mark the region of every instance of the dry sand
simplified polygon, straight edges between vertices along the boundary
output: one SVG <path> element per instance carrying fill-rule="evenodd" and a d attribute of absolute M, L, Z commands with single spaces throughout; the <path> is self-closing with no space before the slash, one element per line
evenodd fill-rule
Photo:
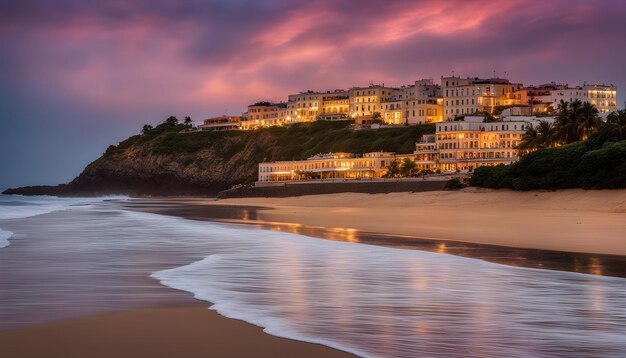
<path fill-rule="evenodd" d="M 258 219 L 266 221 L 296 223 L 315 226 L 349 228 L 370 232 L 423 237 L 527 248 L 580 252 L 626 255 L 626 190 L 567 190 L 552 192 L 520 192 L 505 190 L 490 190 L 470 188 L 459 191 L 439 191 L 415 193 L 365 194 L 349 193 L 280 198 L 249 198 L 220 200 L 210 204 L 266 206 L 272 209 L 258 211 Z"/>
<path fill-rule="evenodd" d="M 323 346 L 270 336 L 257 327 L 241 321 L 225 318 L 206 308 L 206 303 L 186 307 L 141 309 L 106 314 L 58 323 L 48 324 L 0 334 L 0 356 L 8 358 L 45 357 L 88 357 L 92 358 L 127 357 L 274 357 L 352 357 L 352 355 Z"/>

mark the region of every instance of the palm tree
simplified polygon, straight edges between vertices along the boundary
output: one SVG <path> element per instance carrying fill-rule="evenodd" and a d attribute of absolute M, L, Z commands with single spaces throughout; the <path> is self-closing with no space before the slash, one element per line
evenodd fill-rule
<path fill-rule="evenodd" d="M 387 167 L 387 172 L 382 176 L 388 178 L 392 178 L 397 177 L 400 173 L 400 164 L 398 160 L 392 160 Z"/>
<path fill-rule="evenodd" d="M 556 129 L 559 142 L 567 144 L 585 139 L 597 129 L 601 126 L 601 123 L 598 114 L 597 108 L 592 104 L 587 102 L 583 103 L 582 101 L 578 100 L 571 102 L 560 101 L 556 116 Z"/>
<path fill-rule="evenodd" d="M 417 165 L 415 161 L 409 158 L 404 158 L 400 166 L 400 174 L 404 177 L 412 177 L 416 176 L 417 172 Z"/>
<path fill-rule="evenodd" d="M 536 127 L 530 124 L 526 126 L 526 130 L 521 139 L 519 143 L 516 147 L 517 152 L 517 156 L 519 157 L 529 152 L 533 151 L 537 149 L 539 144 L 539 133 Z"/>
<path fill-rule="evenodd" d="M 612 136 L 616 140 L 626 140 L 626 109 L 618 110 L 610 113 L 607 118 L 606 130 L 608 134 Z"/>
<path fill-rule="evenodd" d="M 539 124 L 535 128 L 537 132 L 536 141 L 537 139 L 537 145 L 538 149 L 548 148 L 553 147 L 557 145 L 557 134 L 555 126 L 551 123 L 547 121 L 539 121 Z"/>
<path fill-rule="evenodd" d="M 581 139 L 584 140 L 588 138 L 593 132 L 597 130 L 601 127 L 603 123 L 598 115 L 599 111 L 595 106 L 589 102 L 584 102 L 580 110 L 580 116 L 576 119 L 578 119 L 578 130 L 580 134 Z"/>

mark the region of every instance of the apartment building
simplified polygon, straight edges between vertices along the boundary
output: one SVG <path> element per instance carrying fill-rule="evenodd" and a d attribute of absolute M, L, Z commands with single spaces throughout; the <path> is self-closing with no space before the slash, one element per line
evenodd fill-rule
<path fill-rule="evenodd" d="M 380 178 L 387 170 L 387 166 L 396 159 L 401 160 L 408 157 L 415 158 L 412 154 L 399 155 L 389 152 L 373 152 L 360 155 L 356 155 L 348 153 L 332 153 L 315 155 L 305 160 L 297 161 L 282 161 L 259 163 L 258 182 L 294 181 L 301 180 L 336 179 L 357 179 Z"/>
<path fill-rule="evenodd" d="M 258 102 L 248 107 L 248 111 L 244 115 L 240 123 L 241 129 L 247 130 L 277 125 L 281 125 L 283 121 L 280 116 L 285 112 L 286 107 L 285 103 Z"/>
<path fill-rule="evenodd" d="M 617 87 L 613 85 L 609 85 L 589 84 L 585 83 L 582 88 L 587 94 L 587 100 L 597 107 L 599 112 L 607 114 L 617 110 Z"/>
<path fill-rule="evenodd" d="M 374 112 L 378 112 L 382 115 L 385 110 L 384 108 L 384 104 L 391 100 L 392 97 L 397 94 L 398 90 L 397 88 L 385 87 L 384 84 L 372 84 L 367 87 L 354 87 L 348 90 L 350 116 L 353 117 L 371 116 Z"/>
<path fill-rule="evenodd" d="M 442 82 L 441 89 L 443 98 L 444 118 L 449 120 L 459 116 L 470 115 L 479 112 L 493 113 L 495 107 L 511 105 L 520 103 L 519 95 L 517 91 L 522 88 L 522 85 L 517 83 L 511 83 L 508 79 L 498 78 L 483 79 L 479 78 L 463 78 L 453 76 L 440 78 Z"/>
<path fill-rule="evenodd" d="M 617 110 L 617 88 L 613 85 L 609 85 L 585 84 L 581 86 L 570 87 L 566 84 L 558 84 L 553 82 L 539 86 L 530 86 L 518 90 L 520 102 L 532 105 L 534 113 L 539 113 L 546 110 L 551 107 L 556 109 L 560 101 L 572 102 L 578 100 L 594 104 L 598 109 L 600 113 L 609 113 Z"/>
<path fill-rule="evenodd" d="M 236 130 L 240 128 L 241 116 L 230 116 L 224 115 L 222 116 L 214 117 L 203 120 L 203 124 L 198 126 L 198 129 L 205 131 L 233 130 Z"/>
<path fill-rule="evenodd" d="M 318 116 L 326 114 L 332 114 L 337 117 L 346 116 L 349 109 L 348 92 L 343 90 L 338 90 L 322 92 L 318 92 L 309 90 L 309 91 L 288 95 L 287 110 L 287 121 L 300 122 L 313 121 L 318 119 Z"/>
<path fill-rule="evenodd" d="M 386 124 L 398 125 L 401 124 L 417 124 L 438 122 L 443 120 L 443 100 L 441 97 L 441 86 L 436 84 L 430 79 L 423 79 L 416 81 L 411 85 L 403 86 L 399 88 L 391 88 L 381 100 L 380 112 L 383 120 Z M 361 115 L 357 113 L 354 115 Z"/>
<path fill-rule="evenodd" d="M 492 166 L 500 164 L 510 164 L 518 160 L 515 148 L 521 139 L 528 125 L 537 125 L 540 120 L 554 121 L 554 118 L 548 117 L 539 118 L 531 116 L 512 116 L 496 122 L 484 122 L 483 116 L 466 116 L 463 121 L 436 123 L 436 135 L 424 136 L 416 145 L 416 162 L 420 169 L 440 170 L 444 172 L 470 172 L 480 166 Z"/>

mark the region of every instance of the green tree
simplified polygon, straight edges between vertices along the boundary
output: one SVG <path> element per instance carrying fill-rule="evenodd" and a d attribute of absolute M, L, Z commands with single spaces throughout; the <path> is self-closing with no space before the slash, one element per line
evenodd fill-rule
<path fill-rule="evenodd" d="M 517 156 L 520 157 L 525 154 L 537 149 L 539 145 L 539 133 L 536 127 L 530 124 L 526 125 L 526 130 L 521 139 L 516 147 L 517 152 Z"/>
<path fill-rule="evenodd" d="M 372 116 L 372 123 L 382 123 L 382 116 L 380 112 L 373 112 L 371 118 Z"/>
<path fill-rule="evenodd" d="M 601 128 L 603 123 L 598 115 L 599 112 L 595 105 L 585 101 L 580 109 L 579 115 L 577 119 L 578 125 L 578 129 L 580 136 L 582 140 L 586 139 L 594 132 Z"/>
<path fill-rule="evenodd" d="M 415 161 L 409 158 L 404 158 L 399 168 L 400 175 L 404 177 L 413 177 L 417 176 L 418 171 L 417 169 L 417 165 Z"/>
<path fill-rule="evenodd" d="M 607 118 L 607 122 L 605 128 L 606 133 L 614 140 L 619 141 L 626 140 L 626 109 L 622 110 L 615 111 L 609 114 Z"/>
<path fill-rule="evenodd" d="M 392 160 L 394 161 L 390 162 L 386 169 L 387 169 L 387 171 L 383 176 L 387 178 L 394 178 L 399 176 L 400 174 L 400 162 L 397 160 Z"/>
<path fill-rule="evenodd" d="M 192 120 L 190 116 L 186 116 L 184 119 L 184 125 L 188 126 L 189 127 L 193 126 L 192 125 Z"/>
<path fill-rule="evenodd" d="M 174 116 L 171 116 L 167 118 L 164 123 L 168 126 L 174 126 L 178 124 L 179 122 L 178 118 Z"/>
<path fill-rule="evenodd" d="M 578 102 L 570 103 L 570 102 L 561 100 L 557 107 L 557 112 L 555 118 L 556 120 L 555 125 L 557 129 L 557 136 L 560 143 L 571 143 L 580 140 L 578 133 L 578 125 L 576 119 L 577 114 L 575 113 L 578 109 Z"/>
<path fill-rule="evenodd" d="M 555 126 L 551 122 L 541 120 L 536 128 L 538 133 L 537 139 L 538 149 L 548 148 L 556 146 L 558 144 L 557 139 L 557 134 Z"/>
<path fill-rule="evenodd" d="M 141 132 L 143 136 L 144 135 L 148 134 L 153 128 L 153 126 L 148 124 L 145 124 L 142 128 Z"/>
<path fill-rule="evenodd" d="M 523 155 L 536 150 L 554 147 L 558 144 L 556 128 L 553 124 L 547 121 L 539 121 L 538 126 L 528 125 L 527 124 L 526 131 L 522 136 L 520 142 L 516 148 L 519 156 Z"/>

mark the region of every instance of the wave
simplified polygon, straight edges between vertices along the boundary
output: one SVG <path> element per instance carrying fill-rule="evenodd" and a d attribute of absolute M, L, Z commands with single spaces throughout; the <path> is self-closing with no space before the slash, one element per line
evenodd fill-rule
<path fill-rule="evenodd" d="M 153 273 L 151 277 L 157 279 L 162 284 L 168 287 L 192 293 L 196 299 L 213 303 L 209 308 L 228 318 L 241 320 L 259 327 L 265 332 L 274 336 L 322 345 L 364 357 L 374 357 L 354 347 L 346 346 L 330 340 L 296 334 L 288 329 L 282 319 L 256 313 L 252 310 L 247 310 L 236 303 L 223 299 L 218 292 L 209 286 L 198 285 L 197 279 L 203 275 L 197 275 L 220 262 L 222 255 L 216 254 L 185 266 Z"/>
<path fill-rule="evenodd" d="M 7 247 L 10 243 L 9 239 L 13 236 L 13 232 L 0 229 L 0 248 L 2 248 Z"/>
<path fill-rule="evenodd" d="M 129 197 L 117 196 L 111 196 L 91 198 L 61 198 L 45 196 L 8 196 L 2 195 L 0 198 L 0 219 L 12 219 L 25 218 L 78 207 L 87 207 L 94 204 L 109 200 L 125 200 Z"/>
<path fill-rule="evenodd" d="M 618 278 L 508 266 L 444 254 L 323 240 L 292 234 L 223 226 L 217 231 L 213 225 L 206 227 L 219 234 L 221 240 L 232 241 L 232 247 L 187 265 L 153 273 L 152 277 L 169 287 L 190 292 L 198 299 L 213 303 L 210 308 L 229 318 L 239 319 L 264 328 L 265 332 L 277 336 L 321 344 L 367 357 L 452 356 L 544 356 L 545 352 L 558 350 L 560 355 L 573 357 L 594 356 L 618 356 L 626 347 L 626 341 L 615 338 L 626 333 L 626 280 Z"/>

